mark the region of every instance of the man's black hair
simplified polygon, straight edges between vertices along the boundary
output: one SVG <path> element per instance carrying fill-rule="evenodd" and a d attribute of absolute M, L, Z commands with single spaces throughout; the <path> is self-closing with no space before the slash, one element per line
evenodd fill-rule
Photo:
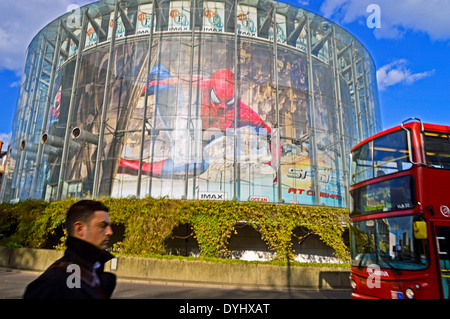
<path fill-rule="evenodd" d="M 74 204 L 68 209 L 66 217 L 66 227 L 69 235 L 73 235 L 73 226 L 77 221 L 81 221 L 87 224 L 89 224 L 93 217 L 96 211 L 104 211 L 109 212 L 109 210 L 104 204 L 99 201 L 91 200 L 80 200 Z"/>

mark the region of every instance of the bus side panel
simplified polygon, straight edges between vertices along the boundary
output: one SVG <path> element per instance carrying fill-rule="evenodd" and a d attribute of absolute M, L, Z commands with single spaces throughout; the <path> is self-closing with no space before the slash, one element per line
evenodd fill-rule
<path fill-rule="evenodd" d="M 428 170 L 422 174 L 419 173 L 421 185 L 420 184 L 422 199 L 422 207 L 426 208 L 432 205 L 434 212 L 434 218 L 441 218 L 450 221 L 450 169 L 437 169 L 421 168 Z"/>

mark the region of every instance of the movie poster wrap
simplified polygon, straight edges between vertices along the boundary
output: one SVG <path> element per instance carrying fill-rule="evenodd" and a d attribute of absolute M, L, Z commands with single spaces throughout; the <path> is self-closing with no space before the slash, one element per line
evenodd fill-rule
<path fill-rule="evenodd" d="M 191 56 L 178 38 L 154 39 L 155 48 L 152 52 L 150 74 L 147 74 L 147 46 L 137 42 L 118 43 L 114 59 L 120 61 L 133 51 L 133 63 L 119 64 L 121 77 L 112 82 L 110 102 L 107 116 L 109 129 L 105 134 L 99 196 L 110 195 L 114 197 L 136 196 L 139 170 L 141 165 L 140 196 L 179 198 L 185 195 L 187 199 L 231 200 L 236 195 L 240 201 L 279 202 L 278 191 L 280 183 L 284 202 L 314 205 L 319 196 L 319 203 L 342 208 L 345 204 L 340 154 L 333 136 L 324 130 L 316 138 L 318 145 L 317 161 L 313 163 L 309 120 L 307 62 L 303 54 L 279 49 L 279 87 L 278 94 L 280 122 L 277 128 L 272 56 L 269 52 L 273 46 L 269 44 L 258 45 L 243 41 L 240 47 L 239 73 L 235 74 L 234 55 L 229 53 L 234 43 L 234 38 L 208 37 L 208 45 L 199 47 L 195 60 L 200 64 L 191 72 L 187 69 Z M 103 101 L 106 52 L 86 53 L 80 72 L 80 90 L 72 125 L 98 137 L 100 109 Z M 80 194 L 91 192 L 95 162 L 91 159 L 97 148 L 97 139 L 71 143 L 65 179 L 69 181 L 67 189 Z M 333 106 L 326 99 L 316 98 L 316 109 L 323 113 L 334 112 Z M 56 111 L 62 98 L 55 92 L 53 119 L 50 126 L 65 124 Z M 318 96 L 325 96 L 327 85 L 314 89 Z M 49 170 L 48 181 L 57 181 L 58 173 Z M 92 66 L 99 63 L 98 73 L 92 74 Z M 126 86 L 124 81 L 129 81 L 133 73 L 132 85 Z M 147 85 L 147 108 L 145 112 L 145 89 Z M 320 184 L 316 195 L 315 180 Z M 48 161 L 58 163 L 57 157 Z M 71 84 L 66 83 L 61 92 Z M 278 164 L 282 172 L 278 176 Z M 143 156 L 140 162 L 141 147 Z"/>
<path fill-rule="evenodd" d="M 275 98 L 272 82 L 272 72 L 268 48 L 243 44 L 241 55 L 246 57 L 248 63 L 240 66 L 243 73 L 251 72 L 252 77 L 246 79 L 238 74 L 239 90 L 234 90 L 234 73 L 232 60 L 226 48 L 232 44 L 222 40 L 213 43 L 214 50 L 213 55 L 202 54 L 202 71 L 191 78 L 181 66 L 189 64 L 189 51 L 177 45 L 178 40 L 164 40 L 160 51 L 172 50 L 171 55 L 164 55 L 157 61 L 153 60 L 150 76 L 147 114 L 149 127 L 145 137 L 142 166 L 141 197 L 150 194 L 155 197 L 167 196 L 179 199 L 185 192 L 186 182 L 188 186 L 187 198 L 218 200 L 233 199 L 235 172 L 233 159 L 237 159 L 237 193 L 239 201 L 277 202 L 278 182 L 282 182 L 282 197 L 285 202 L 314 205 L 318 196 L 321 204 L 341 207 L 345 206 L 344 190 L 339 157 L 334 152 L 320 151 L 318 155 L 318 167 L 314 170 L 310 152 L 310 134 L 308 124 L 307 61 L 299 56 L 294 63 L 283 60 L 287 55 L 279 55 L 281 69 L 279 82 L 284 88 L 279 90 L 281 132 L 275 126 Z M 145 94 L 137 97 L 134 112 L 128 121 L 128 129 L 131 133 L 127 134 L 112 188 L 111 196 L 118 197 L 136 195 Z M 281 176 L 277 176 L 277 138 L 284 137 L 280 142 L 280 154 Z M 315 194 L 314 174 L 318 174 L 319 194 Z M 189 82 L 193 91 L 192 104 L 188 106 Z M 238 125 L 234 128 L 234 108 L 235 102 L 238 115 Z M 333 140 L 324 140 L 320 142 L 331 144 Z"/>
<path fill-rule="evenodd" d="M 139 6 L 138 11 L 136 18 L 136 34 L 138 35 L 145 34 L 149 34 L 151 30 L 151 28 L 152 10 L 153 5 L 151 4 L 145 4 L 147 5 L 143 5 Z M 154 27 L 153 31 L 155 31 L 156 21 L 156 19 L 154 19 Z"/>
<path fill-rule="evenodd" d="M 277 13 L 276 15 L 277 33 L 277 43 L 285 44 L 287 43 L 286 22 L 286 17 L 283 15 Z M 273 26 L 271 26 L 269 30 L 269 38 L 272 42 L 274 38 Z"/>
<path fill-rule="evenodd" d="M 170 1 L 169 20 L 168 31 L 190 31 L 190 5 L 191 5 L 190 1 Z"/>
<path fill-rule="evenodd" d="M 216 32 L 223 33 L 224 31 L 225 6 L 225 3 L 221 2 L 216 2 L 206 1 L 203 5 L 203 32 Z"/>
<path fill-rule="evenodd" d="M 238 5 L 237 16 L 237 24 L 238 34 L 252 37 L 256 37 L 258 36 L 257 32 L 258 28 L 257 15 L 257 8 L 244 5 Z"/>

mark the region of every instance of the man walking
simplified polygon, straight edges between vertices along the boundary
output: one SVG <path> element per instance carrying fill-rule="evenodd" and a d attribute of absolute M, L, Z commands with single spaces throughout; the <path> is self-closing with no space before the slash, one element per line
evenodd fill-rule
<path fill-rule="evenodd" d="M 114 257 L 105 250 L 113 233 L 109 216 L 109 209 L 100 202 L 92 200 L 82 200 L 70 206 L 66 218 L 66 225 L 68 236 L 66 243 L 67 248 L 63 257 L 54 263 L 40 276 L 28 285 L 24 295 L 24 299 L 105 299 L 110 298 L 115 287 L 116 279 L 114 274 L 103 271 L 105 263 Z"/>

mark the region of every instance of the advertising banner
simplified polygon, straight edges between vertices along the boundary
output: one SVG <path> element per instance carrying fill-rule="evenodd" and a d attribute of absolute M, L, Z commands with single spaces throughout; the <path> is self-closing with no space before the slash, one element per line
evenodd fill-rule
<path fill-rule="evenodd" d="M 116 39 L 124 38 L 125 36 L 125 28 L 124 26 L 121 18 L 119 14 L 118 17 L 117 22 Z M 112 37 L 114 20 L 114 12 L 111 12 L 110 17 L 109 23 L 108 30 L 107 40 L 110 41 Z"/>
<path fill-rule="evenodd" d="M 300 51 L 306 52 L 307 50 L 307 45 L 306 30 L 304 26 L 298 37 L 296 43 L 296 48 L 302 50 Z M 295 25 L 295 27 L 296 29 L 299 23 L 296 20 Z"/>
<path fill-rule="evenodd" d="M 137 35 L 144 34 L 149 34 L 150 32 L 150 28 L 152 16 L 152 4 L 145 4 L 147 5 L 143 5 L 139 6 L 136 18 L 136 33 Z M 156 19 L 154 19 L 154 24 L 156 27 Z M 155 27 L 153 30 L 155 31 Z"/>
<path fill-rule="evenodd" d="M 237 16 L 237 24 L 238 34 L 247 36 L 256 37 L 258 36 L 257 8 L 243 5 L 238 5 Z"/>
<path fill-rule="evenodd" d="M 90 21 L 88 24 L 86 35 L 85 49 L 91 48 L 92 47 L 98 44 L 99 39 L 97 34 Z M 101 25 L 101 18 L 96 18 L 95 20 L 97 24 Z"/>
<path fill-rule="evenodd" d="M 224 31 L 225 7 L 225 4 L 222 2 L 215 2 L 207 1 L 203 3 L 203 32 L 218 32 L 223 33 Z"/>
<path fill-rule="evenodd" d="M 69 44 L 70 42 L 69 49 L 69 53 L 68 51 L 69 58 L 77 54 L 78 49 L 78 45 L 72 40 L 74 39 L 69 38 Z M 80 29 L 77 29 L 73 31 L 73 34 L 79 38 L 81 31 Z"/>
<path fill-rule="evenodd" d="M 276 14 L 277 34 L 277 43 L 286 44 L 287 42 L 286 23 L 286 18 L 285 16 L 280 14 Z M 274 37 L 273 34 L 273 27 L 270 27 L 269 32 L 269 39 L 273 41 Z"/>
<path fill-rule="evenodd" d="M 190 9 L 191 1 L 170 1 L 169 22 L 168 31 L 190 31 Z"/>

